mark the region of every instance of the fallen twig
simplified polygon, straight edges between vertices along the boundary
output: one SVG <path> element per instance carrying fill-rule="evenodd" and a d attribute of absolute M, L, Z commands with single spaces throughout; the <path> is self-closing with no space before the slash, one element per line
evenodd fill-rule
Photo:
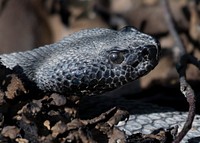
<path fill-rule="evenodd" d="M 179 36 L 176 30 L 173 18 L 172 19 L 172 14 L 169 7 L 169 2 L 166 0 L 162 0 L 162 5 L 164 13 L 164 15 L 169 31 L 175 41 L 174 53 L 173 57 L 174 55 L 175 62 L 178 62 L 180 60 L 181 56 L 185 54 L 186 52 L 184 46 L 181 41 Z"/>
<path fill-rule="evenodd" d="M 195 103 L 196 101 L 194 92 L 190 85 L 187 83 L 186 78 L 186 72 L 187 64 L 191 63 L 192 64 L 196 66 L 200 69 L 200 65 L 198 60 L 194 57 L 186 54 L 186 51 L 182 42 L 175 28 L 175 24 L 174 26 L 172 15 L 171 12 L 169 8 L 169 4 L 167 0 L 162 0 L 162 4 L 166 21 L 170 32 L 173 37 L 175 41 L 174 57 L 177 64 L 177 72 L 179 73 L 180 89 L 180 90 L 185 97 L 186 97 L 187 101 L 189 104 L 189 111 L 188 116 L 183 128 L 180 132 L 176 137 L 173 143 L 179 143 L 184 137 L 190 129 L 191 129 L 193 120 L 194 120 L 196 107 L 195 108 Z"/>
<path fill-rule="evenodd" d="M 189 84 L 187 83 L 186 78 L 186 68 L 188 63 L 193 63 L 191 64 L 196 65 L 196 63 L 198 63 L 197 59 L 191 56 L 192 55 L 185 55 L 181 57 L 180 64 L 177 68 L 178 74 L 179 72 L 180 89 L 180 90 L 182 93 L 186 98 L 188 103 L 189 103 L 189 107 L 188 116 L 183 128 L 176 138 L 173 142 L 175 143 L 179 143 L 184 137 L 190 129 L 191 129 L 193 120 L 194 120 L 196 108 L 195 105 L 196 101 L 195 94 L 193 90 Z M 199 69 L 199 64 L 197 66 Z M 191 61 L 190 59 L 191 59 L 193 60 Z M 195 59 L 196 59 L 196 61 L 194 61 Z"/>

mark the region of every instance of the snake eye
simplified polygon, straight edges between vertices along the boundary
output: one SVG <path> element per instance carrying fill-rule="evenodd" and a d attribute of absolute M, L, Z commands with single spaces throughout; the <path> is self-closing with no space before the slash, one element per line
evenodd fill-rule
<path fill-rule="evenodd" d="M 122 52 L 113 52 L 111 53 L 110 53 L 109 57 L 111 62 L 115 64 L 121 64 L 124 60 L 124 56 Z"/>

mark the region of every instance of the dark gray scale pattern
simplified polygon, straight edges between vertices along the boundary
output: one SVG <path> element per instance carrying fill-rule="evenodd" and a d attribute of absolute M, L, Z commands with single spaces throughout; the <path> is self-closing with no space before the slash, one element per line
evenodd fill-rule
<path fill-rule="evenodd" d="M 16 66 L 20 67 L 29 80 L 34 81 L 40 90 L 50 91 L 68 94 L 90 94 L 94 92 L 104 92 L 118 87 L 134 80 L 146 74 L 156 66 L 158 62 L 160 54 L 160 44 L 152 37 L 138 31 L 132 27 L 125 27 L 119 31 L 103 28 L 86 29 L 73 34 L 56 43 L 35 49 L 31 51 L 7 54 L 0 55 L 0 62 L 5 66 L 13 70 Z"/>

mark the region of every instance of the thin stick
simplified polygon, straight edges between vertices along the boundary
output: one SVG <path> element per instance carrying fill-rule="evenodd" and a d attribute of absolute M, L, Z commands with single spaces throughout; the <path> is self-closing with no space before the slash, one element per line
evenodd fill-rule
<path fill-rule="evenodd" d="M 178 66 L 177 70 L 179 74 L 180 88 L 181 91 L 183 95 L 187 98 L 187 102 L 189 103 L 189 109 L 188 116 L 183 128 L 180 132 L 176 137 L 173 143 L 179 143 L 184 137 L 190 129 L 191 129 L 193 120 L 194 120 L 196 108 L 195 105 L 196 101 L 194 92 L 190 85 L 187 83 L 186 78 L 186 72 L 187 64 L 190 63 L 191 63 L 199 68 L 200 66 L 200 65 L 196 58 L 193 57 L 189 55 L 186 55 L 186 51 L 176 30 L 173 21 L 172 14 L 170 10 L 168 0 L 162 0 L 162 5 L 164 12 L 164 14 L 169 30 L 175 41 L 175 46 L 176 44 L 174 51 L 175 62 L 176 62 Z"/>
<path fill-rule="evenodd" d="M 175 62 L 178 62 L 180 60 L 181 56 L 183 56 L 186 52 L 184 46 L 181 41 L 179 36 L 176 30 L 173 18 L 172 19 L 172 14 L 169 7 L 169 3 L 168 0 L 162 0 L 162 5 L 165 19 L 170 33 L 173 37 L 175 41 L 174 54 Z"/>

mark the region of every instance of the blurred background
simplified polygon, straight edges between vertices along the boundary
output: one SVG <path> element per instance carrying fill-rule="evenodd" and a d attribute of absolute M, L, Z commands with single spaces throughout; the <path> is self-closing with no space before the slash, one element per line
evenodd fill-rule
<path fill-rule="evenodd" d="M 152 90 L 159 91 L 166 94 L 166 98 L 161 97 L 165 102 L 170 101 L 169 97 L 173 97 L 176 92 L 179 92 L 178 77 L 175 66 L 174 49 L 174 40 L 170 34 L 164 18 L 163 8 L 160 0 L 0 0 L 0 54 L 28 50 L 58 41 L 64 37 L 72 33 L 86 28 L 101 27 L 105 27 L 115 29 L 119 29 L 126 25 L 130 25 L 135 27 L 139 30 L 149 34 L 157 38 L 161 42 L 162 50 L 162 56 L 159 65 L 151 73 L 137 81 L 131 87 L 123 87 L 123 94 L 126 95 L 135 92 L 139 93 L 143 89 L 154 86 L 152 84 L 157 85 Z M 178 32 L 188 53 L 192 53 L 195 57 L 200 58 L 199 47 L 200 49 L 200 5 L 198 0 L 169 0 L 173 18 Z M 192 65 L 188 67 L 187 74 L 188 80 L 197 81 L 200 79 L 200 72 Z M 156 100 L 160 103 L 160 93 L 156 93 L 151 96 L 156 96 Z M 149 96 L 150 92 L 144 95 Z M 198 88 L 198 84 L 194 84 Z M 172 93 L 169 91 L 177 91 Z M 134 97 L 138 97 L 136 93 Z"/>

